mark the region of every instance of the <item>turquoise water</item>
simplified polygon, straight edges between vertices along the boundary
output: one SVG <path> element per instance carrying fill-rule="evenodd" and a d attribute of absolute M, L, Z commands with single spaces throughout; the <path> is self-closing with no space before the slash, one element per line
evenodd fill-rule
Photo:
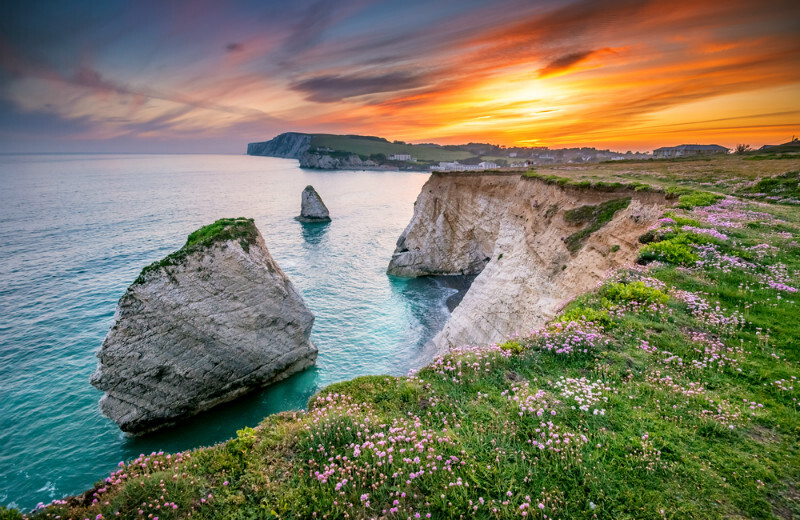
<path fill-rule="evenodd" d="M 397 239 L 412 215 L 413 203 L 428 175 L 417 173 L 300 170 L 294 160 L 241 156 L 202 155 L 0 155 L 0 429 L 0 503 L 24 508 L 82 491 L 114 469 L 117 463 L 156 450 L 177 451 L 224 441 L 245 425 L 255 425 L 267 414 L 304 407 L 309 397 L 323 385 L 367 374 L 405 374 L 425 361 L 425 343 L 441 328 L 449 315 L 444 302 L 454 291 L 429 280 L 404 280 L 387 277 L 385 270 Z M 275 259 L 299 289 L 316 318 L 311 339 L 319 349 L 318 366 L 267 389 L 197 417 L 180 426 L 146 438 L 129 438 L 99 412 L 97 402 L 102 395 L 87 383 L 96 366 L 95 354 L 112 322 L 116 302 L 143 267 L 182 246 L 189 232 L 220 217 L 253 217 Z M 306 227 L 295 221 L 302 189 L 310 183 L 318 190 L 332 213 L 333 223 Z"/>

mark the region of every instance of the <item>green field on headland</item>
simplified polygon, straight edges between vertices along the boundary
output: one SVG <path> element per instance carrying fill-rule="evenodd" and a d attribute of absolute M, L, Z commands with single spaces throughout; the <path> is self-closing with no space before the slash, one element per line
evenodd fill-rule
<path fill-rule="evenodd" d="M 762 178 L 800 170 L 800 161 L 750 161 L 737 157 L 721 157 L 713 160 L 558 167 L 536 173 L 573 182 L 648 183 L 682 196 L 680 206 L 666 210 L 657 228 L 642 233 L 640 263 L 615 273 L 601 287 L 570 302 L 554 320 L 540 330 L 501 344 L 452 351 L 409 377 L 370 376 L 332 385 L 310 400 L 308 411 L 274 415 L 224 444 L 177 454 L 153 453 L 125 463 L 83 495 L 52 503 L 30 515 L 34 518 L 221 519 L 290 518 L 559 518 L 563 519 L 792 518 L 800 516 L 800 214 L 795 173 L 769 181 Z M 583 222 L 601 219 L 614 208 L 591 207 L 573 217 Z M 17 512 L 0 512 L 0 519 L 21 517 Z"/>
<path fill-rule="evenodd" d="M 354 136 L 327 134 L 312 134 L 311 149 L 324 148 L 362 155 L 367 157 L 378 154 L 382 154 L 388 157 L 393 154 L 408 154 L 420 161 L 454 161 L 476 156 L 466 150 L 451 150 L 438 146 L 415 145 L 397 142 L 390 142 L 381 138 L 373 138 L 365 136 Z"/>

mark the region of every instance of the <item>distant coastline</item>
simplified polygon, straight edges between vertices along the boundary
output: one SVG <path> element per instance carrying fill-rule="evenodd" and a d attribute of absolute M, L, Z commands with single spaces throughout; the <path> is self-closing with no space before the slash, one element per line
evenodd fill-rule
<path fill-rule="evenodd" d="M 318 134 L 286 132 L 268 141 L 248 143 L 247 155 L 277 157 L 298 159 L 301 168 L 322 169 L 347 169 L 409 171 L 468 171 L 513 170 L 560 163 L 584 164 L 608 161 L 653 159 L 649 154 L 628 152 L 624 153 L 585 147 L 552 150 L 546 147 L 508 147 L 484 143 L 471 143 L 460 145 L 441 145 L 433 143 L 413 144 L 373 136 Z"/>

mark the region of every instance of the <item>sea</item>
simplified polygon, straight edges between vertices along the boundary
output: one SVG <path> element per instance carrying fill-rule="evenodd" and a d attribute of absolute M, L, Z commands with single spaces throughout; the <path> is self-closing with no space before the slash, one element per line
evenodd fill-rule
<path fill-rule="evenodd" d="M 366 375 L 403 375 L 429 361 L 430 341 L 449 317 L 447 301 L 456 291 L 441 280 L 393 278 L 385 273 L 397 240 L 413 214 L 413 204 L 428 174 L 412 172 L 368 171 L 320 171 L 300 169 L 296 160 L 238 155 L 51 155 L 0 155 L 0 504 L 25 510 L 88 489 L 124 461 L 155 451 L 175 452 L 215 444 L 235 436 L 237 429 L 258 424 L 264 417 L 282 411 L 303 409 L 312 395 L 331 383 Z M 267 388 L 193 418 L 173 428 L 143 438 L 127 436 L 98 410 L 101 394 L 88 383 L 97 363 L 96 353 L 111 325 L 118 300 L 143 267 L 182 247 L 189 232 L 223 217 L 253 217 L 272 255 L 298 289 L 316 318 L 310 340 L 320 349 L 316 366 Z M 329 207 L 333 221 L 326 225 L 303 225 L 292 218 L 300 212 L 301 191 L 312 184 Z"/>

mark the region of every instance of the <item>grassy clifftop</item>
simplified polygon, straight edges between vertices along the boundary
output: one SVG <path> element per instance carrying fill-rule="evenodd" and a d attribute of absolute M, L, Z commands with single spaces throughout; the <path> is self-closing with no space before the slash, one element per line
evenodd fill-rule
<path fill-rule="evenodd" d="M 476 156 L 468 151 L 460 150 L 450 150 L 437 146 L 414 145 L 406 143 L 390 142 L 385 139 L 365 136 L 324 134 L 312 134 L 311 143 L 311 149 L 326 148 L 360 155 L 368 157 L 372 155 L 381 154 L 388 156 L 395 154 L 409 154 L 421 161 L 451 161 L 460 160 Z"/>
<path fill-rule="evenodd" d="M 698 197 L 665 214 L 658 227 L 643 236 L 641 264 L 616 273 L 602 287 L 569 303 L 560 316 L 542 329 L 501 344 L 453 351 L 410 377 L 370 376 L 328 387 L 311 400 L 308 411 L 275 415 L 224 444 L 179 454 L 154 453 L 126 463 L 84 495 L 40 509 L 35 518 L 399 518 L 637 518 L 791 518 L 800 514 L 800 318 L 800 208 L 785 204 L 755 203 L 734 198 Z"/>
<path fill-rule="evenodd" d="M 227 218 L 219 219 L 213 223 L 200 228 L 188 235 L 186 242 L 182 248 L 170 254 L 161 260 L 144 267 L 133 284 L 139 284 L 144 282 L 147 274 L 151 272 L 169 266 L 176 265 L 190 254 L 208 247 L 216 243 L 234 240 L 238 241 L 241 247 L 247 252 L 250 245 L 255 243 L 258 232 L 252 218 L 238 217 L 240 218 Z"/>

